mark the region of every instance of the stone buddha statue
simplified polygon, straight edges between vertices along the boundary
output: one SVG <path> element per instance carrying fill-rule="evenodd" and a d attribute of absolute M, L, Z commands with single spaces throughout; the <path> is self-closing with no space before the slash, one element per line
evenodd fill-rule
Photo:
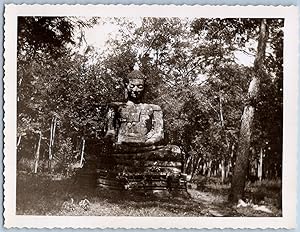
<path fill-rule="evenodd" d="M 139 146 L 143 150 L 142 146 L 154 149 L 163 142 L 164 138 L 163 121 L 163 114 L 160 106 L 152 104 L 146 104 L 141 102 L 143 98 L 146 77 L 138 70 L 133 70 L 124 81 L 126 86 L 126 103 L 116 104 L 117 107 L 110 109 L 108 115 L 108 129 L 106 135 L 114 140 L 116 149 L 120 150 L 123 148 L 127 150 L 131 146 L 136 148 L 132 150 L 137 151 Z"/>
<path fill-rule="evenodd" d="M 123 103 L 111 103 L 107 116 L 107 128 L 106 139 L 112 142 L 112 148 L 110 154 L 106 154 L 101 160 L 97 182 L 99 186 L 114 189 L 118 186 L 122 189 L 125 186 L 134 186 L 138 189 L 157 191 L 168 191 L 173 188 L 186 190 L 186 184 L 181 177 L 182 158 L 179 147 L 172 145 L 164 145 L 163 113 L 159 105 L 142 103 L 145 89 L 145 82 L 146 78 L 144 74 L 137 70 L 130 72 L 124 81 L 126 89 L 126 101 Z M 124 183 L 117 185 L 116 179 L 120 180 L 123 178 Z"/>

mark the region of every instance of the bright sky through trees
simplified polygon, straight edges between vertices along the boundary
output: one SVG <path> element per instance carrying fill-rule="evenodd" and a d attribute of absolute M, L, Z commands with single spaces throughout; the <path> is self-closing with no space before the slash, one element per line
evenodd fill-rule
<path fill-rule="evenodd" d="M 103 52 L 107 49 L 109 45 L 105 43 L 111 38 L 116 38 L 120 37 L 120 32 L 121 26 L 117 24 L 110 20 L 105 20 L 100 23 L 90 28 L 85 28 L 84 34 L 85 33 L 86 46 L 90 46 L 95 48 L 99 53 Z M 245 51 L 235 51 L 234 54 L 236 58 L 237 63 L 247 66 L 252 66 L 254 61 L 254 54 L 252 54 L 248 51 L 244 52 Z M 136 25 L 137 27 L 141 26 L 142 20 L 141 22 L 141 18 L 130 18 Z M 249 43 L 249 47 L 254 48 L 256 48 L 256 43 Z M 83 47 L 83 51 L 85 50 Z"/>

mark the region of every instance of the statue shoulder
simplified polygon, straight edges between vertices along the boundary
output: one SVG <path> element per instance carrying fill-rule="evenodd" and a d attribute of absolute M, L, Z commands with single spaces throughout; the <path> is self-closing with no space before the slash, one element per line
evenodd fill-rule
<path fill-rule="evenodd" d="M 162 111 L 161 107 L 158 105 L 153 104 L 149 104 L 149 108 L 150 108 L 155 111 Z"/>
<path fill-rule="evenodd" d="M 109 105 L 107 106 L 114 107 L 118 107 L 126 104 L 123 102 L 112 102 L 107 104 Z"/>
<path fill-rule="evenodd" d="M 112 103 L 108 103 L 108 105 L 109 109 L 118 110 L 118 109 L 126 106 L 126 103 L 122 102 L 110 102 Z"/>

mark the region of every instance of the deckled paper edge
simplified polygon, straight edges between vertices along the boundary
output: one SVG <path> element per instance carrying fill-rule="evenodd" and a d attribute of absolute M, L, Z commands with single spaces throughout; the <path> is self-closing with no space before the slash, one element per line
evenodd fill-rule
<path fill-rule="evenodd" d="M 69 5 L 65 4 L 61 5 L 52 5 L 48 4 L 42 5 L 35 4 L 30 6 L 25 4 L 19 5 L 9 4 L 5 5 L 4 46 L 4 134 L 4 213 L 5 220 L 3 225 L 7 228 L 15 227 L 18 228 L 150 228 L 154 229 L 163 228 L 167 229 L 176 228 L 180 229 L 199 228 L 253 228 L 258 228 L 262 229 L 271 228 L 295 228 L 296 222 L 296 163 L 297 141 L 296 126 L 297 128 L 297 117 L 290 118 L 290 114 L 297 116 L 298 60 L 295 56 L 288 54 L 292 52 L 297 55 L 298 45 L 297 9 L 296 6 L 224 6 L 220 5 L 216 6 L 204 5 L 206 6 L 170 5 L 93 5 Z M 45 216 L 15 216 L 16 205 L 12 198 L 16 188 L 16 174 L 15 169 L 16 157 L 15 153 L 16 135 L 16 115 L 14 109 L 16 109 L 16 95 L 11 89 L 16 89 L 16 80 L 12 80 L 16 75 L 16 46 L 14 51 L 7 48 L 16 42 L 16 31 L 11 27 L 11 23 L 16 25 L 16 16 L 35 15 L 47 15 L 64 16 L 69 15 L 84 16 L 90 13 L 90 7 L 95 13 L 91 15 L 99 16 L 99 13 L 95 11 L 104 8 L 110 10 L 136 8 L 140 9 L 144 7 L 151 8 L 145 16 L 149 16 L 160 17 L 158 9 L 165 8 L 172 9 L 177 13 L 164 11 L 164 16 L 187 17 L 187 10 L 199 10 L 205 8 L 206 12 L 197 16 L 199 17 L 218 17 L 215 12 L 230 10 L 230 16 L 227 12 L 227 17 L 259 17 L 258 9 L 277 11 L 275 14 L 268 13 L 268 16 L 262 15 L 266 18 L 278 18 L 285 15 L 286 19 L 285 23 L 290 20 L 292 23 L 289 33 L 294 39 L 288 39 L 285 32 L 284 47 L 284 63 L 285 67 L 284 78 L 284 105 L 285 109 L 283 117 L 290 120 L 284 120 L 284 155 L 287 151 L 295 156 L 292 160 L 283 155 L 283 200 L 288 196 L 291 202 L 283 201 L 283 217 L 260 217 L 256 218 L 228 217 L 213 218 L 209 217 L 168 217 L 164 218 L 160 217 L 115 217 L 77 216 L 72 217 L 68 216 L 53 217 Z M 237 7 L 240 10 L 247 9 L 247 13 L 241 16 L 239 12 L 233 12 Z M 123 11 L 120 17 L 132 17 L 133 15 Z M 292 84 L 287 84 L 286 78 L 296 77 Z M 108 11 L 101 12 L 102 17 L 111 16 Z M 289 171 L 294 171 L 294 178 L 290 176 Z M 37 9 L 36 13 L 29 12 L 33 9 Z M 289 15 L 282 12 L 290 10 Z M 210 10 L 214 10 L 214 14 L 208 13 Z M 40 11 L 46 7 L 47 11 Z M 287 92 L 290 97 L 285 97 Z M 64 10 L 67 6 L 69 11 Z M 292 29 L 296 33 L 291 33 Z M 289 45 L 285 40 L 289 40 Z M 228 224 L 223 222 L 228 220 Z M 55 13 L 51 12 L 55 9 Z M 76 10 L 76 14 L 72 13 Z M 261 223 L 266 225 L 261 226 Z"/>

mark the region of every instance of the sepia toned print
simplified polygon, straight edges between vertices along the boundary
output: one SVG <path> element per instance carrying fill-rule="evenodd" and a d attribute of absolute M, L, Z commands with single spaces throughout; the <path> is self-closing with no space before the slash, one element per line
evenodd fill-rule
<path fill-rule="evenodd" d="M 295 98 L 297 83 L 297 63 L 296 34 L 293 29 L 297 14 L 294 7 L 230 7 L 232 14 L 221 12 L 222 7 L 196 6 L 82 6 L 52 5 L 47 15 L 41 14 L 43 7 L 38 5 L 27 6 L 6 5 L 5 48 L 12 48 L 16 54 L 5 52 L 5 136 L 5 222 L 7 227 L 22 227 L 125 228 L 290 228 L 295 226 L 295 179 L 296 139 L 294 126 L 296 121 Z M 249 224 L 242 223 L 246 216 Z M 69 8 L 69 13 L 61 12 Z M 118 219 L 117 223 L 109 223 Z"/>

